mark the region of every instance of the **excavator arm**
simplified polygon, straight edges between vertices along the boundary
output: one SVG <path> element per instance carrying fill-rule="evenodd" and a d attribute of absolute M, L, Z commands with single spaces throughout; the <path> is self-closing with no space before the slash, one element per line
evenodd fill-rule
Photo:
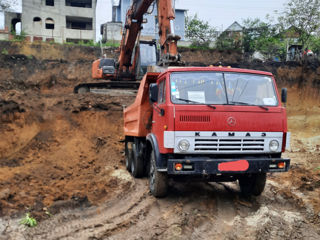
<path fill-rule="evenodd" d="M 128 11 L 126 15 L 126 20 L 122 37 L 120 48 L 120 54 L 118 62 L 119 66 L 118 73 L 119 78 L 123 74 L 130 73 L 128 74 L 134 75 L 134 69 L 136 64 L 137 58 L 136 54 L 132 62 L 132 56 L 137 40 L 142 28 L 143 16 L 154 1 L 155 0 L 133 0 L 131 7 Z"/>
<path fill-rule="evenodd" d="M 175 35 L 174 28 L 174 23 L 175 15 L 174 10 L 172 4 L 172 0 L 158 0 L 157 3 L 159 29 L 160 44 L 161 48 L 160 66 L 161 65 L 165 66 L 170 65 L 181 65 L 180 58 L 180 54 L 178 53 L 177 44 L 178 40 L 180 40 L 180 36 Z"/>
<path fill-rule="evenodd" d="M 135 43 L 139 39 L 139 35 L 142 29 L 143 17 L 153 3 L 157 5 L 157 12 L 159 29 L 159 33 L 161 52 L 159 64 L 163 66 L 172 65 L 180 65 L 180 56 L 177 47 L 177 42 L 181 38 L 174 34 L 174 23 L 175 15 L 172 3 L 172 0 L 133 0 L 131 7 L 128 11 L 126 17 L 125 30 L 123 33 L 120 49 L 119 68 L 118 76 L 128 73 L 135 76 L 135 67 L 136 67 L 139 50 L 138 48 L 136 49 L 134 58 L 132 59 L 134 48 L 140 45 Z"/>

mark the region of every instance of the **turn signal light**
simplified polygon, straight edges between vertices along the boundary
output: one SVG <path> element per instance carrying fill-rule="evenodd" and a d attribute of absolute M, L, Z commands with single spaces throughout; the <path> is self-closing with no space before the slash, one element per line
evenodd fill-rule
<path fill-rule="evenodd" d="M 285 163 L 283 162 L 279 162 L 278 164 L 278 168 L 282 169 L 285 168 Z"/>
<path fill-rule="evenodd" d="M 183 167 L 181 163 L 176 163 L 175 166 L 175 170 L 177 171 L 181 171 Z"/>

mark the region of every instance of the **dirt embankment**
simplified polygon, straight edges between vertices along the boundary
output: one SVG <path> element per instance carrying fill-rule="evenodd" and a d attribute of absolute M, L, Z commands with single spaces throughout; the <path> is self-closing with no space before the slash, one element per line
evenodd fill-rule
<path fill-rule="evenodd" d="M 0 76 L 0 90 L 20 89 L 25 90 L 29 88 L 39 89 L 48 88 L 58 85 L 65 87 L 72 87 L 78 83 L 91 81 L 91 66 L 92 62 L 100 57 L 100 48 L 96 47 L 78 46 L 64 45 L 44 43 L 37 43 L 33 44 L 25 42 L 14 42 L 0 41 L 0 70 L 2 74 Z M 118 54 L 116 48 L 109 48 L 104 51 L 108 57 L 117 58 Z"/>
<path fill-rule="evenodd" d="M 0 54 L 0 69 L 2 74 L 0 76 L 0 90 L 20 89 L 24 90 L 30 87 L 39 88 L 50 88 L 56 85 L 67 87 L 72 87 L 78 83 L 92 81 L 91 74 L 91 62 L 100 57 L 100 48 L 96 47 L 76 46 L 40 43 L 36 44 L 0 41 L 0 52 L 5 54 Z M 278 63 L 274 62 L 258 63 L 250 63 L 245 61 L 242 52 L 210 50 L 200 50 L 181 48 L 180 51 L 187 66 L 199 66 L 220 65 L 242 68 L 248 68 L 272 72 L 276 77 L 278 84 L 282 85 L 291 86 L 307 87 L 315 89 L 320 89 L 320 66 L 319 62 L 315 62 L 307 64 L 295 63 Z M 117 59 L 119 53 L 117 48 L 107 48 L 104 52 L 108 57 Z"/>
<path fill-rule="evenodd" d="M 75 96 L 60 89 L 58 92 L 37 94 L 31 91 L 14 91 L 2 93 L 0 107 L 1 116 L 0 123 L 0 131 L 1 135 L 0 144 L 0 215 L 6 215 L 26 210 L 43 213 L 42 209 L 53 205 L 52 212 L 59 205 L 83 203 L 98 203 L 102 201 L 113 192 L 114 188 L 121 189 L 119 181 L 110 174 L 121 166 L 123 148 L 121 140 L 122 124 L 122 105 L 131 101 L 133 97 L 123 96 L 116 97 L 104 96 L 91 96 L 79 95 Z M 124 184 L 123 188 L 129 187 Z"/>
<path fill-rule="evenodd" d="M 53 59 L 47 60 L 28 57 L 15 52 L 14 55 L 0 55 L 0 239 L 196 239 L 320 239 L 320 233 L 320 135 L 319 66 L 274 64 L 253 64 L 250 68 L 271 71 L 276 74 L 279 85 L 288 87 L 288 102 L 287 106 L 289 130 L 292 134 L 291 150 L 284 156 L 292 158 L 292 167 L 289 173 L 269 175 L 265 193 L 260 197 L 248 200 L 240 197 L 238 185 L 232 183 L 228 184 L 182 183 L 171 184 L 169 195 L 166 199 L 156 199 L 148 194 L 147 179 L 135 180 L 125 170 L 124 165 L 122 125 L 122 105 L 129 105 L 134 99 L 135 91 L 110 91 L 105 95 L 92 94 L 76 95 L 72 93 L 73 86 L 88 77 L 87 69 L 91 69 L 91 61 L 75 59 L 71 61 Z M 33 229 L 27 229 L 19 224 L 19 220 L 28 211 L 39 221 L 39 226 Z M 205 54 L 191 51 L 189 58 L 199 63 L 209 61 L 211 52 Z M 238 55 L 231 57 L 238 61 Z"/>
<path fill-rule="evenodd" d="M 38 43 L 22 42 L 0 41 L 0 52 L 5 53 L 9 55 L 24 55 L 30 58 L 34 58 L 40 60 L 56 60 L 71 61 L 69 62 L 80 60 L 92 60 L 98 58 L 100 55 L 100 48 L 96 47 L 83 46 L 60 44 L 56 44 L 44 43 L 40 42 Z M 108 53 L 111 54 L 112 50 Z"/>

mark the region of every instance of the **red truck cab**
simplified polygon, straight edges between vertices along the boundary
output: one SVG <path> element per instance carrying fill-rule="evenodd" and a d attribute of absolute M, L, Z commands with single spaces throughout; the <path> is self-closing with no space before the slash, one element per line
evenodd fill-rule
<path fill-rule="evenodd" d="M 168 178 L 189 178 L 206 181 L 239 181 L 241 191 L 246 195 L 260 195 L 264 189 L 267 172 L 283 172 L 288 171 L 290 164 L 290 159 L 282 159 L 281 155 L 289 144 L 290 135 L 287 131 L 287 122 L 286 109 L 282 106 L 274 77 L 271 73 L 253 70 L 217 67 L 184 67 L 169 69 L 162 73 L 147 73 L 141 83 L 135 103 L 124 110 L 124 123 L 126 162 L 127 169 L 136 177 L 149 175 L 150 191 L 155 197 L 164 197 L 167 191 Z M 283 89 L 281 99 L 286 103 L 286 89 Z"/>

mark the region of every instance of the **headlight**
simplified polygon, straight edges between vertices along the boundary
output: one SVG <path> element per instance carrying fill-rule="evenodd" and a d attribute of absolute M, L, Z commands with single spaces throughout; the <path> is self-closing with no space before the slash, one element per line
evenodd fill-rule
<path fill-rule="evenodd" d="M 188 140 L 184 139 L 182 140 L 180 140 L 178 144 L 178 149 L 182 152 L 188 151 L 188 150 L 190 146 L 190 144 Z"/>
<path fill-rule="evenodd" d="M 272 152 L 276 152 L 279 148 L 279 142 L 276 140 L 272 140 L 271 142 L 270 140 L 269 147 L 270 151 Z"/>

